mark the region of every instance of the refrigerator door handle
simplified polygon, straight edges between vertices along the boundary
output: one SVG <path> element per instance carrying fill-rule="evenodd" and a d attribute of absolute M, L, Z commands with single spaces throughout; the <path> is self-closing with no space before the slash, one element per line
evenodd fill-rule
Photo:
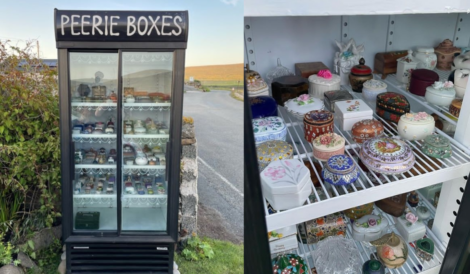
<path fill-rule="evenodd" d="M 169 159 L 168 155 L 169 153 L 169 144 L 171 143 L 167 142 L 166 144 L 165 157 L 165 181 L 168 185 L 168 175 L 169 171 L 168 170 Z"/>
<path fill-rule="evenodd" d="M 75 177 L 75 171 L 74 173 L 75 167 L 75 143 L 72 139 L 71 144 L 71 157 L 70 164 L 71 164 L 70 169 L 71 173 L 70 171 L 70 179 L 73 184 Z"/>

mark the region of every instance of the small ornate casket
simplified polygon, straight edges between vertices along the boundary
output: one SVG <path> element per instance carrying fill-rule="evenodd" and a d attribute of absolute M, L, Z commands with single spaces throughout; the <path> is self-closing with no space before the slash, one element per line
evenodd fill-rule
<path fill-rule="evenodd" d="M 314 110 L 316 111 L 311 111 L 305 114 L 303 122 L 304 122 L 304 129 L 305 139 L 310 142 L 320 135 L 328 133 L 334 132 L 334 117 L 332 113 L 326 110 Z"/>
<path fill-rule="evenodd" d="M 269 117 L 254 119 L 253 118 L 252 123 L 255 139 L 256 145 L 260 144 L 263 142 L 270 140 L 280 140 L 285 141 L 287 132 L 287 128 L 282 117 L 273 116 Z"/>
<path fill-rule="evenodd" d="M 460 113 L 461 108 L 463 100 L 464 99 L 454 99 L 451 104 L 449 108 L 449 112 L 453 115 L 458 118 Z"/>
<path fill-rule="evenodd" d="M 379 116 L 388 121 L 391 121 L 397 123 L 402 115 L 406 113 L 410 112 L 410 104 L 406 98 L 406 97 L 400 94 L 392 92 L 381 93 L 381 94 L 377 95 L 376 112 Z"/>
<path fill-rule="evenodd" d="M 352 100 L 353 98 L 351 94 L 347 91 L 343 90 L 337 90 L 335 91 L 328 91 L 324 93 L 324 100 L 325 108 L 329 110 L 334 113 L 335 111 L 335 102 L 341 101 Z"/>
<path fill-rule="evenodd" d="M 384 128 L 383 124 L 379 121 L 371 119 L 367 119 L 358 122 L 354 124 L 351 130 L 353 138 L 353 140 L 357 143 L 361 144 L 365 141 L 369 139 L 377 137 L 381 137 L 384 133 Z"/>
<path fill-rule="evenodd" d="M 365 215 L 359 219 L 354 222 L 352 226 L 353 230 L 352 236 L 354 240 L 361 241 L 373 241 L 378 239 L 384 235 L 389 224 L 387 219 L 381 216 L 373 215 Z"/>
<path fill-rule="evenodd" d="M 267 141 L 257 146 L 257 153 L 259 168 L 259 172 L 263 171 L 266 166 L 270 163 L 274 161 L 286 159 L 292 159 L 293 155 L 293 147 L 288 143 L 284 141 L 278 140 L 272 141 Z"/>
<path fill-rule="evenodd" d="M 322 171 L 322 176 L 325 181 L 333 185 L 346 185 L 354 183 L 358 178 L 360 174 L 359 169 L 352 159 L 352 158 L 346 155 L 336 155 L 329 158 L 325 165 L 325 167 Z"/>
<path fill-rule="evenodd" d="M 407 192 L 402 194 L 390 197 L 385 199 L 379 200 L 375 202 L 376 206 L 380 208 L 384 212 L 396 217 L 398 217 L 402 215 L 406 208 L 407 196 Z"/>
<path fill-rule="evenodd" d="M 307 244 L 313 244 L 325 239 L 330 236 L 338 236 L 340 235 L 344 237 L 346 233 L 347 224 L 345 218 L 343 214 L 339 212 L 312 220 L 311 220 L 299 225 L 299 231 L 303 239 L 307 239 Z M 306 242 L 304 240 L 302 242 Z"/>
<path fill-rule="evenodd" d="M 431 157 L 436 158 L 447 158 L 451 156 L 452 154 L 452 148 L 450 144 L 450 142 L 447 138 L 437 135 L 429 135 L 425 137 L 424 142 L 421 148 L 421 151 L 425 154 Z"/>
<path fill-rule="evenodd" d="M 397 59 L 398 59 L 407 55 L 407 51 L 392 51 L 390 52 L 386 52 L 378 53 L 375 55 L 374 62 L 374 73 L 378 74 L 382 74 L 382 79 L 386 78 L 388 74 L 395 74 L 397 71 Z"/>
<path fill-rule="evenodd" d="M 296 98 L 303 94 L 308 94 L 308 90 L 309 86 L 307 79 L 297 76 L 285 76 L 273 79 L 271 86 L 272 91 L 272 95 L 275 99 L 278 105 L 283 106 L 287 100 Z"/>

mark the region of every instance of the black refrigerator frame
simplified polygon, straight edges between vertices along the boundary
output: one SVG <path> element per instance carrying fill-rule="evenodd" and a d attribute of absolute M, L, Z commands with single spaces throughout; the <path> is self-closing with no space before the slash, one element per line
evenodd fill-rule
<path fill-rule="evenodd" d="M 57 18 L 59 10 L 55 9 L 54 14 L 55 19 L 56 43 L 58 51 L 58 70 L 61 142 L 60 147 L 61 151 L 62 229 L 63 240 L 66 246 L 67 273 L 173 273 L 173 264 L 175 247 L 178 240 L 178 216 L 179 200 L 181 145 L 182 114 L 184 86 L 185 52 L 187 47 L 188 31 L 188 11 L 177 11 L 185 16 L 184 35 L 179 41 L 158 41 L 159 38 L 152 37 L 145 41 L 134 41 L 130 39 L 119 41 L 66 41 L 57 37 L 59 32 Z M 119 93 L 117 105 L 117 119 L 115 123 L 116 141 L 118 156 L 116 171 L 117 228 L 117 233 L 97 232 L 83 232 L 73 231 L 73 207 L 74 145 L 71 133 L 71 103 L 69 69 L 69 52 L 119 52 L 118 77 L 118 90 L 122 92 L 122 53 L 128 51 L 151 52 L 165 51 L 173 53 L 171 106 L 170 113 L 171 119 L 168 145 L 167 150 L 166 173 L 168 185 L 167 192 L 168 196 L 167 227 L 166 232 L 121 232 L 122 203 L 121 199 L 122 189 L 122 159 L 121 154 L 123 137 L 122 120 L 123 96 Z M 153 256 L 169 263 L 152 269 L 152 267 L 140 267 L 139 264 L 145 264 L 146 260 L 142 260 L 137 258 L 128 260 L 126 264 L 117 256 L 108 260 L 97 260 L 94 265 L 94 252 L 103 253 L 107 250 L 114 250 L 114 254 L 131 257 L 133 252 L 146 252 L 157 251 Z M 71 272 L 72 248 L 90 250 L 78 259 L 84 267 L 73 267 L 77 272 Z M 107 14 L 113 12 L 105 11 L 90 11 L 91 14 Z M 127 11 L 132 14 L 146 14 L 148 11 Z M 113 268 L 107 266 L 112 263 L 117 265 Z M 76 11 L 81 14 L 86 11 Z M 106 265 L 101 268 L 100 263 Z"/>

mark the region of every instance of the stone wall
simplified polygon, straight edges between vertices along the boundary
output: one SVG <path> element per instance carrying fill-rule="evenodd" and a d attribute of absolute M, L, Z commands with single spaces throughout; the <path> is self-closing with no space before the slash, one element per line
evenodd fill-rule
<path fill-rule="evenodd" d="M 197 233 L 197 208 L 198 204 L 197 181 L 198 175 L 197 152 L 197 144 L 195 136 L 194 123 L 193 119 L 189 117 L 183 117 L 182 138 L 181 174 L 179 206 L 178 224 L 179 230 L 180 240 L 185 240 L 193 233 Z"/>

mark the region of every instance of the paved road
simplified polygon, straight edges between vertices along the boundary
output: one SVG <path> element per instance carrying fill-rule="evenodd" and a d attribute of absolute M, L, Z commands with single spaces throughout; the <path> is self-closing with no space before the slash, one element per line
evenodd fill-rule
<path fill-rule="evenodd" d="M 206 207 L 214 209 L 222 215 L 228 223 L 227 229 L 240 240 L 243 241 L 243 102 L 233 99 L 227 91 L 213 91 L 206 93 L 188 90 L 184 96 L 184 103 L 183 114 L 194 118 L 195 128 L 198 147 L 198 169 L 199 173 L 198 184 L 199 203 Z"/>

